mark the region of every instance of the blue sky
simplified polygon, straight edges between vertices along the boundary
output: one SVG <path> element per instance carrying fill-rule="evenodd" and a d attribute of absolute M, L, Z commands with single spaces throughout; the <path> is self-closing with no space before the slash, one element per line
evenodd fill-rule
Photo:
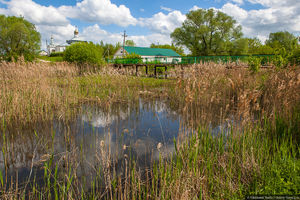
<path fill-rule="evenodd" d="M 36 25 L 37 29 L 41 34 L 43 47 L 45 47 L 45 42 L 52 34 L 57 44 L 63 43 L 68 39 L 72 38 L 75 26 L 79 27 L 80 36 L 87 40 L 95 42 L 103 41 L 110 43 L 122 42 L 121 34 L 125 29 L 128 35 L 128 39 L 132 39 L 139 46 L 148 46 L 152 43 L 158 43 L 163 44 L 173 42 L 169 36 L 175 28 L 180 27 L 185 18 L 185 14 L 191 10 L 201 8 L 205 9 L 212 8 L 219 10 L 233 17 L 243 28 L 244 35 L 248 37 L 257 37 L 263 41 L 267 38 L 270 32 L 283 31 L 288 31 L 298 35 L 300 34 L 300 0 L 197 0 L 151 0 L 153 1 L 145 0 L 0 0 L 0 14 L 19 16 L 21 15 Z"/>

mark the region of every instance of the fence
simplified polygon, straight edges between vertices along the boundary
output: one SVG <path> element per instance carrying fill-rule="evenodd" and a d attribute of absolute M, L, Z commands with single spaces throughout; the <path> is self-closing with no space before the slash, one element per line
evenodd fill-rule
<path fill-rule="evenodd" d="M 213 62 L 220 63 L 237 62 L 235 63 L 242 62 L 247 62 L 249 58 L 255 57 L 260 58 L 261 58 L 261 64 L 264 65 L 271 62 L 271 61 L 274 56 L 275 55 L 244 55 L 240 56 L 210 56 L 188 57 L 184 56 L 180 57 L 168 57 L 142 58 L 121 58 L 111 59 L 107 60 L 108 63 L 119 64 L 195 64 L 205 62 Z"/>

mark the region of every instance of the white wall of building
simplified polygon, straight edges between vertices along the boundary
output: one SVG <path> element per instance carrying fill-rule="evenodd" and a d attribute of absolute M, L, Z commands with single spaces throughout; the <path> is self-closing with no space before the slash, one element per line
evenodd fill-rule
<path fill-rule="evenodd" d="M 152 56 L 141 56 L 143 60 L 144 63 L 149 62 L 153 62 L 155 61 L 163 63 L 172 63 L 181 62 L 181 57 L 166 57 L 160 56 L 162 57 Z M 118 58 L 122 58 L 123 56 L 123 48 L 121 48 L 115 53 L 114 58 L 114 59 Z"/>

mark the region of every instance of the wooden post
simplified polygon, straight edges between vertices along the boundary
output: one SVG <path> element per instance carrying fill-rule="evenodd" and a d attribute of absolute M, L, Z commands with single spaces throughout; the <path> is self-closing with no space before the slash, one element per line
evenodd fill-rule
<path fill-rule="evenodd" d="M 138 76 L 138 65 L 135 65 L 136 69 L 136 76 Z"/>
<path fill-rule="evenodd" d="M 169 67 L 165 66 L 165 78 L 167 78 L 167 68 Z"/>
<path fill-rule="evenodd" d="M 145 65 L 146 69 L 146 76 L 148 76 L 148 65 Z"/>
<path fill-rule="evenodd" d="M 154 67 L 154 76 L 157 77 L 157 73 L 156 64 Z"/>

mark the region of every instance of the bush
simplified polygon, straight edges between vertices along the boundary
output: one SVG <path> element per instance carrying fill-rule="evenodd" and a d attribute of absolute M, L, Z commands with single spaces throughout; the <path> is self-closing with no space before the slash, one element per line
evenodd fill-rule
<path fill-rule="evenodd" d="M 281 55 L 276 55 L 273 59 L 273 61 L 272 61 L 274 65 L 278 68 L 285 67 L 288 65 L 288 57 L 285 57 Z"/>
<path fill-rule="evenodd" d="M 50 57 L 63 57 L 64 56 L 64 52 L 54 52 L 50 54 Z"/>
<path fill-rule="evenodd" d="M 289 59 L 289 62 L 292 64 L 300 65 L 300 48 L 299 48 L 295 50 L 294 51 L 292 55 Z"/>
<path fill-rule="evenodd" d="M 248 58 L 248 63 L 250 71 L 254 72 L 258 72 L 261 65 L 262 59 L 263 58 L 256 57 L 252 57 L 252 56 Z"/>
<path fill-rule="evenodd" d="M 70 62 L 76 63 L 80 65 L 86 64 L 95 65 L 99 66 L 100 65 L 104 63 L 104 61 L 102 57 L 103 51 L 103 49 L 98 45 L 96 45 L 90 42 L 90 43 L 81 42 L 79 43 L 75 43 L 68 47 L 64 53 L 64 57 L 63 57 L 65 61 Z"/>

